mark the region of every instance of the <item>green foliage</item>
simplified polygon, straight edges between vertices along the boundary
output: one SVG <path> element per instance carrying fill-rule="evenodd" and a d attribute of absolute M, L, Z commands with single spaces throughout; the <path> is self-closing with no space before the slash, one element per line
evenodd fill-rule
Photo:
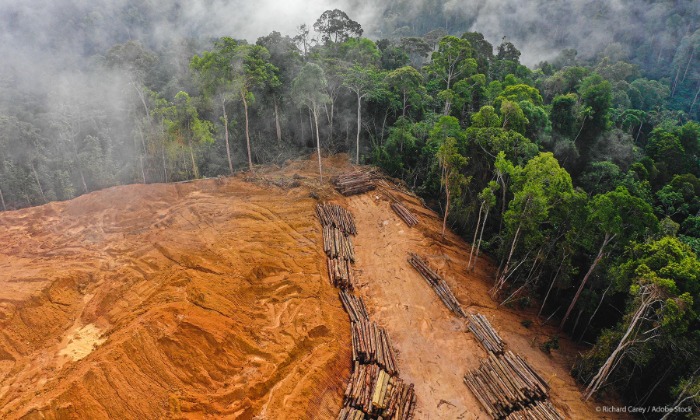
<path fill-rule="evenodd" d="M 500 112 L 503 123 L 503 128 L 517 132 L 521 134 L 525 134 L 526 128 L 529 122 L 521 108 L 517 103 L 507 100 L 503 100 L 501 103 Z"/>
<path fill-rule="evenodd" d="M 555 350 L 559 349 L 559 337 L 555 335 L 551 337 L 546 341 L 540 345 L 540 348 L 544 353 L 549 354 L 551 353 L 551 350 Z"/>
<path fill-rule="evenodd" d="M 390 91 L 394 94 L 396 98 L 395 103 L 397 108 L 401 110 L 401 115 L 406 116 L 409 110 L 419 110 L 421 103 L 426 95 L 426 91 L 423 85 L 423 76 L 414 68 L 409 66 L 405 66 L 388 73 L 386 77 L 386 82 Z"/>
<path fill-rule="evenodd" d="M 501 127 L 502 123 L 500 117 L 496 113 L 493 107 L 488 105 L 483 107 L 476 113 L 472 115 L 471 119 L 472 123 L 471 126 L 476 128 Z"/>
<path fill-rule="evenodd" d="M 440 40 L 437 51 L 433 52 L 431 64 L 427 68 L 428 73 L 442 82 L 441 89 L 450 89 L 453 83 L 460 79 L 476 73 L 477 67 L 477 61 L 471 58 L 472 52 L 472 48 L 468 41 L 452 36 L 446 36 Z"/>
<path fill-rule="evenodd" d="M 325 43 L 332 43 L 344 42 L 351 37 L 360 37 L 363 32 L 361 25 L 357 22 L 349 18 L 346 13 L 338 9 L 326 10 L 316 21 L 313 26 L 315 31 L 321 34 L 321 40 Z"/>

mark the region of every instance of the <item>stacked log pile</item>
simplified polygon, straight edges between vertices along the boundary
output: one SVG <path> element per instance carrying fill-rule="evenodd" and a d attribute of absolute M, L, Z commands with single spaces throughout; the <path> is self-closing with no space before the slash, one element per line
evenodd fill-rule
<path fill-rule="evenodd" d="M 349 260 L 334 258 L 327 258 L 327 263 L 330 281 L 333 286 L 342 289 L 352 289 L 354 284 L 354 278 Z"/>
<path fill-rule="evenodd" d="M 533 405 L 512 413 L 506 417 L 506 420 L 565 420 L 563 418 L 549 401 L 540 401 Z"/>
<path fill-rule="evenodd" d="M 345 209 L 335 204 L 317 204 L 316 213 L 321 223 L 323 232 L 323 247 L 326 255 L 329 274 L 332 284 L 339 289 L 339 297 L 351 321 L 353 372 L 346 389 L 344 404 L 338 416 L 338 420 L 391 419 L 401 420 L 413 418 L 416 400 L 413 384 L 406 384 L 399 378 L 394 350 L 385 330 L 369 320 L 367 309 L 362 299 L 351 293 L 354 282 L 351 264 L 356 260 L 351 238 L 357 231 L 352 214 Z"/>
<path fill-rule="evenodd" d="M 335 258 L 349 260 L 353 262 L 355 261 L 355 256 L 354 249 L 350 237 L 337 228 L 327 225 L 323 226 L 323 235 L 324 251 L 329 258 Z"/>
<path fill-rule="evenodd" d="M 352 407 L 346 406 L 341 409 L 337 420 L 365 420 L 365 413 Z"/>
<path fill-rule="evenodd" d="M 370 418 L 393 419 L 412 419 L 416 402 L 416 398 L 413 386 L 405 383 L 397 376 L 392 376 L 375 364 L 365 365 L 355 362 L 353 373 L 345 390 L 345 408 L 355 408 L 367 414 Z"/>
<path fill-rule="evenodd" d="M 366 307 L 364 303 L 361 298 L 355 296 L 341 289 L 339 293 L 340 299 L 346 312 L 348 313 L 351 322 L 356 322 L 365 321 L 369 320 L 369 318 Z"/>
<path fill-rule="evenodd" d="M 355 261 L 355 254 L 351 236 L 357 233 L 356 226 L 352 214 L 340 206 L 335 204 L 318 204 L 316 207 L 316 213 L 322 225 L 323 239 L 323 247 L 327 257 L 327 264 L 330 281 L 332 285 L 341 289 L 352 289 L 354 284 L 354 278 L 351 263 Z"/>
<path fill-rule="evenodd" d="M 352 324 L 352 339 L 353 361 L 365 364 L 371 364 L 375 363 L 391 375 L 397 374 L 395 357 L 393 348 L 390 342 L 386 331 L 375 323 L 368 320 L 361 320 Z"/>
<path fill-rule="evenodd" d="M 467 373 L 464 378 L 465 383 L 489 414 L 495 419 L 502 419 L 515 412 L 520 412 L 525 416 L 524 411 L 547 399 L 549 392 L 549 385 L 520 357 L 509 351 L 499 356 L 490 353 L 488 358 L 482 360 L 479 368 Z M 535 415 L 541 411 L 540 408 L 526 412 Z M 533 417 L 537 419 L 546 419 L 550 417 Z"/>
<path fill-rule="evenodd" d="M 342 195 L 347 196 L 363 193 L 369 191 L 374 190 L 376 186 L 373 181 L 373 177 L 371 173 L 372 172 L 359 170 L 339 175 L 332 180 L 332 181 L 336 188 Z"/>
<path fill-rule="evenodd" d="M 466 313 L 463 310 L 452 292 L 446 282 L 421 259 L 418 255 L 411 253 L 408 260 L 411 265 L 417 270 L 434 290 L 446 306 L 454 313 L 461 317 L 466 317 Z"/>
<path fill-rule="evenodd" d="M 417 217 L 412 213 L 404 206 L 399 202 L 392 202 L 391 207 L 396 214 L 410 227 L 415 226 L 418 222 Z"/>
<path fill-rule="evenodd" d="M 503 353 L 504 349 L 504 343 L 501 338 L 488 321 L 485 316 L 478 314 L 469 314 L 468 318 L 469 320 L 469 329 L 480 342 L 487 352 L 490 352 L 499 355 Z"/>
<path fill-rule="evenodd" d="M 323 226 L 331 226 L 337 228 L 347 235 L 356 235 L 357 233 L 355 222 L 351 213 L 339 205 L 325 203 L 327 204 L 317 204 L 316 209 L 316 213 L 320 220 Z"/>

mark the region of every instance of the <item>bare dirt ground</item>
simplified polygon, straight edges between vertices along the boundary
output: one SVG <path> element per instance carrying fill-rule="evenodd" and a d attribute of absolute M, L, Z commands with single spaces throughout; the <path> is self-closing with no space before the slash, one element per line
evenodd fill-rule
<path fill-rule="evenodd" d="M 422 207 L 417 199 L 397 193 L 422 220 L 418 226 L 410 230 L 390 210 L 388 200 L 379 191 L 347 199 L 335 194 L 328 184 L 318 185 L 313 161 L 302 160 L 280 168 L 260 168 L 252 175 L 180 184 L 136 185 L 111 188 L 65 202 L 0 214 L 0 374 L 0 419 L 192 418 L 293 419 L 334 418 L 341 405 L 344 386 L 350 372 L 350 323 L 327 276 L 319 225 L 314 214 L 315 197 L 345 204 L 355 215 L 359 233 L 355 240 L 360 295 L 364 297 L 372 317 L 385 327 L 399 353 L 398 362 L 402 377 L 416 385 L 419 419 L 487 418 L 461 380 L 466 370 L 475 367 L 485 352 L 405 260 L 409 250 L 423 255 L 444 276 L 465 308 L 486 314 L 508 344 L 527 359 L 552 385 L 552 401 L 568 418 L 598 418 L 592 404 L 584 404 L 568 369 L 578 348 L 561 338 L 561 350 L 548 357 L 536 345 L 556 331 L 536 325 L 527 330 L 519 323 L 526 315 L 498 307 L 486 294 L 494 268 L 483 258 L 475 273 L 465 273 L 468 245 L 452 234 L 444 241 L 440 240 L 438 216 Z M 324 161 L 327 176 L 348 169 L 347 157 L 338 156 Z"/>
<path fill-rule="evenodd" d="M 597 404 L 581 402 L 580 390 L 569 373 L 577 348 L 565 338 L 560 338 L 561 350 L 547 355 L 538 348 L 540 344 L 559 332 L 553 328 L 540 326 L 535 316 L 501 307 L 487 294 L 496 268 L 487 259 L 481 259 L 474 273 L 466 270 L 470 246 L 457 236 L 448 232 L 445 239 L 441 238 L 441 219 L 422 205 L 418 199 L 404 194 L 390 193 L 401 198 L 407 208 L 419 216 L 421 223 L 410 229 L 392 212 L 388 198 L 380 190 L 348 199 L 349 209 L 356 215 L 358 234 L 354 241 L 361 288 L 356 292 L 362 296 L 371 312 L 370 316 L 385 327 L 399 353 L 398 366 L 403 379 L 414 384 L 419 403 L 416 418 L 427 419 L 490 419 L 463 383 L 463 377 L 467 370 L 478 367 L 479 360 L 488 356 L 476 339 L 466 331 L 466 323 L 448 310 L 426 282 L 407 261 L 409 251 L 418 253 L 445 278 L 465 310 L 485 315 L 511 349 L 525 358 L 551 385 L 551 400 L 565 418 L 580 419 L 605 418 L 595 410 Z M 529 328 L 522 327 L 522 319 L 531 319 L 534 324 Z"/>

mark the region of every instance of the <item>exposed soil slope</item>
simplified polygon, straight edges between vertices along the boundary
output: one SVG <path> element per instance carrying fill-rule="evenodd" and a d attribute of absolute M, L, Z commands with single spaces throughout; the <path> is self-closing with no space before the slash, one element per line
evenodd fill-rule
<path fill-rule="evenodd" d="M 313 201 L 306 187 L 285 189 L 232 179 L 169 185 L 137 185 L 107 189 L 67 202 L 0 214 L 0 383 L 0 418 L 100 418 L 219 417 L 250 418 L 262 414 L 270 418 L 311 418 L 332 416 L 340 408 L 343 383 L 349 369 L 349 323 L 333 288 L 328 284 Z"/>
<path fill-rule="evenodd" d="M 0 214 L 0 382 L 0 418 L 232 418 L 287 419 L 334 418 L 340 408 L 344 386 L 350 372 L 350 323 L 327 276 L 320 226 L 314 214 L 315 197 L 341 203 L 354 213 L 359 232 L 355 238 L 357 275 L 362 284 L 357 293 L 364 297 L 373 319 L 385 327 L 399 353 L 398 362 L 402 377 L 415 384 L 418 400 L 417 419 L 487 418 L 462 381 L 463 373 L 476 366 L 485 352 L 406 261 L 409 250 L 423 255 L 446 278 L 465 308 L 486 314 L 508 344 L 524 356 L 553 385 L 552 402 L 570 418 L 597 418 L 592 405 L 582 403 L 575 383 L 567 374 L 573 347 L 562 338 L 562 351 L 549 358 L 540 351 L 535 342 L 553 332 L 536 327 L 528 330 L 520 326 L 521 315 L 497 307 L 486 293 L 493 269 L 483 258 L 475 273 L 465 273 L 468 246 L 455 235 L 440 241 L 438 216 L 422 207 L 417 199 L 396 192 L 421 219 L 419 226 L 409 230 L 390 209 L 388 201 L 381 191 L 345 199 L 326 185 L 318 187 L 313 160 L 294 162 L 284 168 L 259 168 L 254 176 L 165 185 L 131 185 L 92 193 L 71 201 Z M 325 159 L 326 176 L 349 168 L 346 157 Z"/>

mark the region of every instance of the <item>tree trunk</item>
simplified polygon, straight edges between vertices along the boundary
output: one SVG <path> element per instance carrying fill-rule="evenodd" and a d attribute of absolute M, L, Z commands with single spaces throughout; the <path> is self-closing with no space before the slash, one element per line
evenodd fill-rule
<path fill-rule="evenodd" d="M 200 178 L 199 177 L 198 167 L 197 167 L 191 142 L 188 142 L 188 148 L 190 152 L 191 161 L 193 172 L 193 177 L 196 179 Z"/>
<path fill-rule="evenodd" d="M 503 271 L 499 274 L 497 282 L 493 290 L 493 296 L 496 296 L 503 286 L 506 280 L 506 277 L 509 271 L 510 262 L 515 249 L 521 228 L 521 225 L 519 225 L 516 231 L 514 236 L 509 254 L 504 266 Z"/>
<path fill-rule="evenodd" d="M 313 112 L 310 107 L 309 112 L 309 118 L 310 130 L 310 134 L 312 138 L 312 143 L 314 139 L 314 116 Z"/>
<path fill-rule="evenodd" d="M 245 128 L 246 142 L 248 158 L 249 170 L 251 173 L 253 169 L 251 153 L 251 149 L 249 131 L 248 105 L 245 96 L 245 94 L 241 93 L 242 100 L 244 105 L 245 123 Z"/>
<path fill-rule="evenodd" d="M 278 142 L 281 143 L 282 141 L 282 137 L 281 126 L 280 126 L 278 110 L 277 98 L 274 98 L 274 103 L 275 121 L 276 131 Z"/>
<path fill-rule="evenodd" d="M 589 328 L 593 318 L 594 318 L 602 304 L 607 293 L 612 286 L 612 284 L 607 288 L 602 295 L 598 305 L 590 317 L 584 329 L 579 338 L 578 342 L 580 343 L 582 340 L 588 328 Z"/>
<path fill-rule="evenodd" d="M 598 372 L 593 378 L 585 390 L 584 399 L 586 401 L 604 385 L 610 375 L 624 353 L 624 351 L 632 342 L 632 334 L 636 329 L 637 325 L 643 318 L 648 309 L 655 300 L 653 296 L 643 296 L 640 304 L 630 321 L 628 328 L 615 349 L 601 367 Z M 650 293 L 643 290 L 642 293 Z"/>
<path fill-rule="evenodd" d="M 164 174 L 164 182 L 168 183 L 168 179 L 167 166 L 165 152 L 165 141 L 163 137 L 163 142 L 161 152 L 162 162 Z"/>
<path fill-rule="evenodd" d="M 698 85 L 698 89 L 691 104 L 688 112 L 690 113 L 695 105 L 700 94 L 700 82 Z"/>
<path fill-rule="evenodd" d="M 403 93 L 403 101 L 402 116 L 404 117 L 406 116 L 407 102 L 407 93 L 405 90 Z"/>
<path fill-rule="evenodd" d="M 541 316 L 541 314 L 544 308 L 549 295 L 553 287 L 560 272 L 567 255 L 568 254 L 564 253 L 559 267 L 554 277 L 551 282 L 540 309 L 537 316 Z"/>
<path fill-rule="evenodd" d="M 446 228 L 446 223 L 449 211 L 450 201 L 449 176 L 445 175 L 445 181 L 446 203 L 445 213 L 443 218 L 442 233 L 442 237 L 444 240 Z"/>
<path fill-rule="evenodd" d="M 692 386 L 694 380 L 700 369 L 696 369 L 691 376 L 687 383 L 687 384 L 679 394 L 677 398 L 674 402 L 672 407 L 675 408 L 681 407 L 679 406 L 689 399 L 694 398 L 698 396 L 699 391 L 687 396 L 685 395 L 688 390 L 688 388 Z M 665 420 L 669 418 L 675 411 L 671 410 L 667 412 L 660 420 Z"/>
<path fill-rule="evenodd" d="M 616 235 L 611 235 L 608 233 L 606 233 L 602 244 L 597 255 L 583 279 L 573 299 L 560 323 L 560 329 L 563 329 L 565 324 L 567 320 L 578 300 L 582 291 L 584 288 L 590 276 L 597 265 L 603 257 L 604 253 L 604 249 L 608 244 Z"/>
<path fill-rule="evenodd" d="M 482 241 L 484 231 L 487 220 L 489 213 L 489 208 L 488 206 L 485 210 L 484 219 L 482 223 L 482 225 L 479 238 L 477 245 L 475 257 L 473 267 L 472 265 L 472 269 L 473 271 L 475 267 L 478 261 L 478 260 L 480 253 L 480 245 Z"/>
<path fill-rule="evenodd" d="M 230 174 L 233 175 L 234 171 L 232 162 L 232 158 L 230 149 L 229 134 L 228 122 L 228 118 L 226 110 L 226 100 L 222 98 L 222 109 L 224 122 L 225 132 L 225 143 L 226 149 L 229 168 Z"/>
<path fill-rule="evenodd" d="M 313 114 L 315 125 L 316 132 L 317 150 L 318 163 L 319 167 L 320 183 L 324 182 L 323 181 L 322 167 L 322 163 L 320 145 L 320 138 L 318 128 L 318 119 L 316 107 L 314 106 L 313 110 Z"/>
<path fill-rule="evenodd" d="M 356 151 L 356 164 L 359 165 L 360 143 L 361 120 L 361 100 L 362 98 L 358 93 L 357 98 L 357 128 Z"/>
<path fill-rule="evenodd" d="M 145 137 L 143 133 L 143 130 L 140 124 L 137 124 L 139 133 L 140 135 L 142 146 L 142 151 L 139 155 L 139 160 L 141 168 L 142 176 L 143 183 L 146 184 L 147 182 L 145 172 L 145 166 L 143 160 L 147 152 L 146 149 L 145 141 Z"/>
<path fill-rule="evenodd" d="M 483 208 L 484 207 L 484 203 L 482 200 L 479 210 L 477 224 L 475 230 L 471 248 L 470 250 L 470 254 L 467 269 L 470 269 L 475 248 L 479 230 Z"/>
<path fill-rule="evenodd" d="M 0 204 L 2 204 L 3 210 L 4 211 L 6 211 L 7 210 L 6 205 L 2 191 L 1 187 L 0 189 Z"/>
<path fill-rule="evenodd" d="M 48 203 L 39 179 L 38 174 L 32 161 L 30 164 L 34 178 L 39 190 L 41 196 L 44 202 L 44 203 Z"/>
<path fill-rule="evenodd" d="M 144 107 L 146 114 L 148 120 L 150 121 L 150 114 L 149 109 L 145 100 L 144 94 L 143 93 L 143 89 L 141 86 L 137 86 L 137 85 L 132 79 L 132 85 L 137 92 L 138 95 Z"/>

